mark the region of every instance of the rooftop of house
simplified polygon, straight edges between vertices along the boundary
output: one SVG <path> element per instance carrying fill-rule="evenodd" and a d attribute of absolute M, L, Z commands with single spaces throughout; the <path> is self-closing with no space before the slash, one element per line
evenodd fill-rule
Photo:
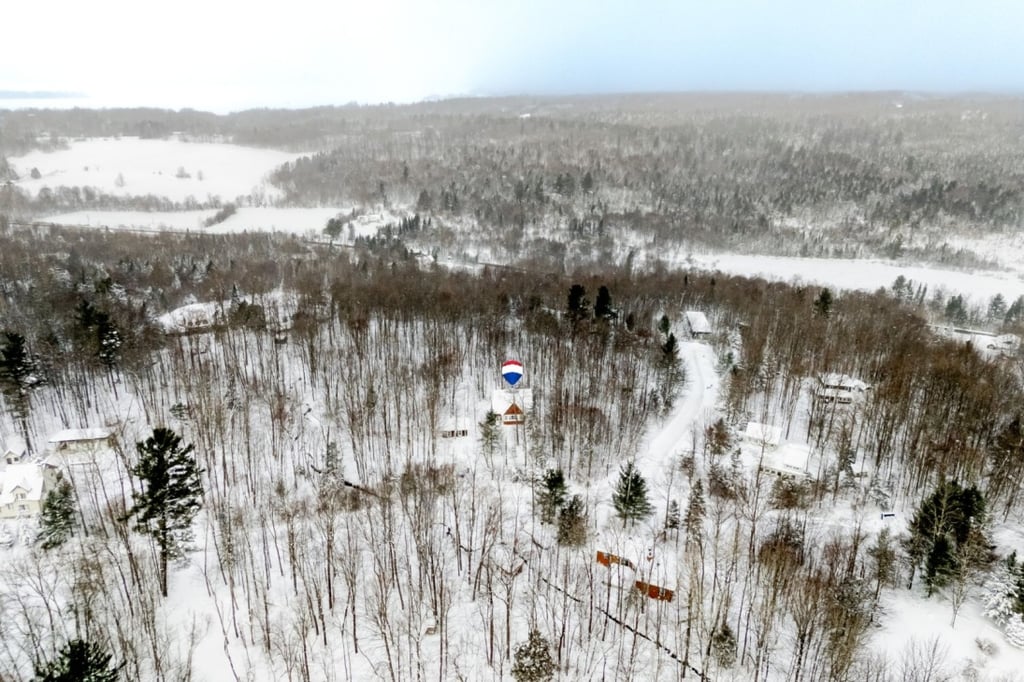
<path fill-rule="evenodd" d="M 58 432 L 50 436 L 47 443 L 54 444 L 72 442 L 105 440 L 110 437 L 111 433 L 110 429 L 99 427 L 90 427 L 92 428 L 66 429 Z"/>
<path fill-rule="evenodd" d="M 27 452 L 27 447 L 24 439 L 19 436 L 15 436 L 11 435 L 4 439 L 3 450 L 3 454 L 13 454 L 20 458 L 24 457 Z"/>
<path fill-rule="evenodd" d="M 807 469 L 810 456 L 810 449 L 808 445 L 795 443 L 785 443 L 780 446 L 771 457 L 765 458 L 764 467 L 775 471 L 796 474 L 808 474 Z"/>
<path fill-rule="evenodd" d="M 868 384 L 856 378 L 845 374 L 835 373 L 824 373 L 819 376 L 820 384 L 827 388 L 831 388 L 847 390 L 854 390 L 863 391 L 869 388 Z"/>
<path fill-rule="evenodd" d="M 12 503 L 18 499 L 17 494 L 25 494 L 24 500 L 40 501 L 45 493 L 45 480 L 42 467 L 37 463 L 9 464 L 0 474 L 0 506 Z"/>
<path fill-rule="evenodd" d="M 769 425 L 753 421 L 748 423 L 744 435 L 749 440 L 759 443 L 763 443 L 767 445 L 777 446 L 781 442 L 782 434 L 782 430 L 779 426 Z"/>

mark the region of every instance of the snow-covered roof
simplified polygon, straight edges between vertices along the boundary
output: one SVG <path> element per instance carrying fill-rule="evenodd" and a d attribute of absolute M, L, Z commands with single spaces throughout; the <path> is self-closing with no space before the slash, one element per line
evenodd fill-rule
<path fill-rule="evenodd" d="M 204 327 L 212 326 L 216 318 L 217 311 L 215 303 L 193 303 L 175 309 L 157 318 L 163 329 L 168 332 L 182 331 Z"/>
<path fill-rule="evenodd" d="M 793 475 L 808 475 L 807 468 L 810 455 L 810 449 L 808 445 L 795 443 L 783 443 L 770 457 L 766 457 L 763 463 L 763 467 L 775 472 Z"/>
<path fill-rule="evenodd" d="M 63 430 L 54 434 L 48 439 L 48 443 L 55 444 L 69 442 L 86 441 L 105 440 L 111 436 L 111 430 L 100 427 L 91 427 L 93 428 L 69 429 Z"/>
<path fill-rule="evenodd" d="M 687 311 L 685 314 L 691 333 L 712 333 L 712 328 L 705 314 L 699 311 Z"/>
<path fill-rule="evenodd" d="M 744 434 L 745 438 L 758 444 L 763 444 L 773 446 L 778 446 L 781 441 L 782 435 L 782 429 L 777 426 L 764 424 L 752 421 L 748 423 Z"/>
<path fill-rule="evenodd" d="M 514 391 L 503 389 L 495 389 L 492 396 L 491 410 L 500 415 L 505 413 L 513 403 L 513 393 L 515 404 L 524 410 L 528 410 L 532 408 L 532 389 L 519 389 Z"/>
<path fill-rule="evenodd" d="M 10 464 L 0 474 L 0 505 L 12 504 L 16 499 L 16 495 L 20 493 L 26 494 L 24 500 L 40 501 L 45 491 L 45 481 L 42 468 L 38 464 L 31 463 L 27 464 Z"/>
<path fill-rule="evenodd" d="M 3 450 L 4 454 L 13 454 L 20 458 L 26 453 L 27 449 L 26 442 L 19 436 L 13 435 L 4 439 L 4 445 Z"/>
<path fill-rule="evenodd" d="M 868 384 L 860 380 L 845 374 L 833 373 L 825 373 L 820 375 L 819 380 L 823 387 L 854 391 L 863 391 L 869 388 Z"/>

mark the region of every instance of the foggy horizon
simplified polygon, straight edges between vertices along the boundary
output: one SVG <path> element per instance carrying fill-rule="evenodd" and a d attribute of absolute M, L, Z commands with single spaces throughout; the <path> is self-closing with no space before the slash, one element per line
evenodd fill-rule
<path fill-rule="evenodd" d="M 670 6 L 646 0 L 629 7 L 569 1 L 550 8 L 535 0 L 514 6 L 483 7 L 454 0 L 423 6 L 409 2 L 348 3 L 326 9 L 305 0 L 298 0 L 286 14 L 260 5 L 228 3 L 207 6 L 197 0 L 187 0 L 163 17 L 121 0 L 102 0 L 89 6 L 68 5 L 59 12 L 27 2 L 14 7 L 12 26 L 45 26 L 48 40 L 41 49 L 37 30 L 8 35 L 8 52 L 25 56 L 0 66 L 0 91 L 82 93 L 80 106 L 188 108 L 224 112 L 252 108 L 296 108 L 325 105 L 400 103 L 468 96 L 612 94 L 682 92 L 821 92 L 1024 93 L 1024 52 L 1017 47 L 1017 27 L 1024 25 L 1024 6 L 1003 0 L 987 0 L 967 6 L 950 0 L 928 3 L 913 0 L 894 7 L 879 0 L 823 7 L 809 0 L 787 0 L 769 7 L 743 0 L 732 0 L 707 7 L 688 2 Z M 53 106 L 62 106 L 62 99 L 47 99 Z"/>

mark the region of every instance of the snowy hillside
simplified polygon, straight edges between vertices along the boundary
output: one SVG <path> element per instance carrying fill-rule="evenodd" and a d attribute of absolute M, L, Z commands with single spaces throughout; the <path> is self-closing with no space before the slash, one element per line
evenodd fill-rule
<path fill-rule="evenodd" d="M 7 159 L 19 176 L 18 187 L 36 196 L 45 187 L 88 187 L 114 196 L 138 196 L 153 195 L 181 203 L 190 197 L 201 203 L 217 197 L 224 202 L 235 201 L 236 197 L 253 195 L 269 202 L 280 196 L 280 192 L 267 183 L 267 175 L 276 167 L 295 158 L 295 154 L 221 143 L 187 142 L 177 139 L 145 139 L 122 137 L 70 140 L 67 148 L 54 151 L 36 151 Z"/>

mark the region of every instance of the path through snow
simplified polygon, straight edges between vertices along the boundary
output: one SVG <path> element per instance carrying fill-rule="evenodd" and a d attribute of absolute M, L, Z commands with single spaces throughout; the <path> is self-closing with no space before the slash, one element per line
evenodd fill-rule
<path fill-rule="evenodd" d="M 685 384 L 667 420 L 657 427 L 636 459 L 636 465 L 652 487 L 662 480 L 664 471 L 678 464 L 675 455 L 692 446 L 693 428 L 694 423 L 702 430 L 717 400 L 719 387 L 719 378 L 715 369 L 716 359 L 713 349 L 707 343 L 690 341 L 679 343 L 680 358 L 685 368 Z"/>

